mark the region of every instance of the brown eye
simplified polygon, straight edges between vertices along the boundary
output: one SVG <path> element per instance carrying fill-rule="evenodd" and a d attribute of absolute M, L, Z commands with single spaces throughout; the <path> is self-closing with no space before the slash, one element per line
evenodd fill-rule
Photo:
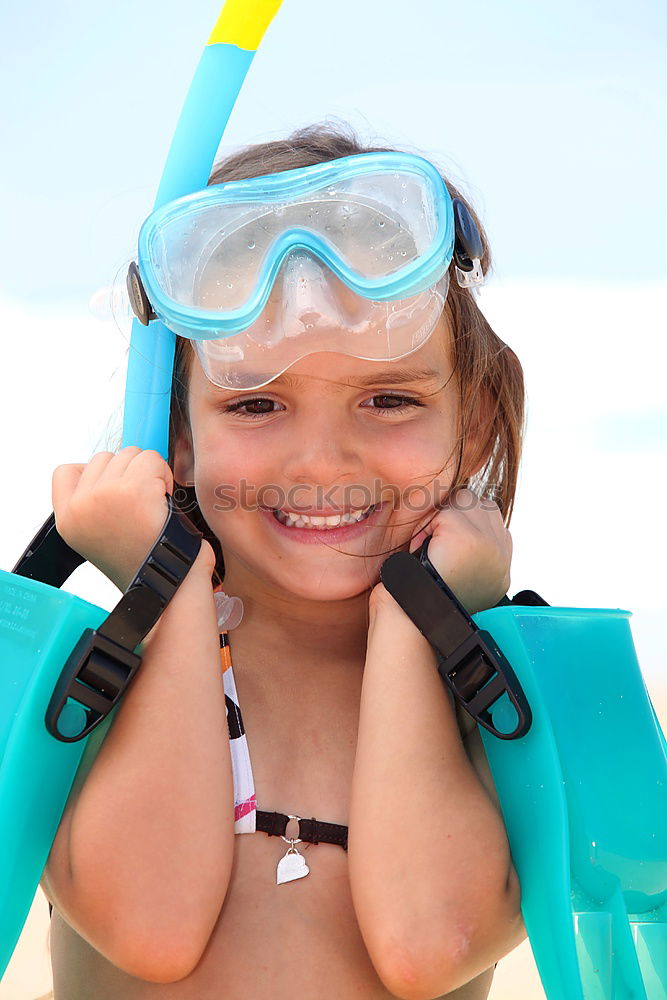
<path fill-rule="evenodd" d="M 402 412 L 411 407 L 422 406 L 425 404 L 414 398 L 390 394 L 378 394 L 371 398 L 373 402 L 379 401 L 379 405 L 370 408 L 382 412 L 397 411 Z"/>
<path fill-rule="evenodd" d="M 256 417 L 260 417 L 277 411 L 271 408 L 277 405 L 275 401 L 264 397 L 260 397 L 255 399 L 245 399 L 228 405 L 224 407 L 224 412 L 238 412 L 241 416 Z"/>
<path fill-rule="evenodd" d="M 373 397 L 375 400 L 379 400 L 381 401 L 378 408 L 399 408 L 401 404 L 402 398 L 397 396 L 387 395 Z M 393 404 L 399 404 L 396 406 Z"/>

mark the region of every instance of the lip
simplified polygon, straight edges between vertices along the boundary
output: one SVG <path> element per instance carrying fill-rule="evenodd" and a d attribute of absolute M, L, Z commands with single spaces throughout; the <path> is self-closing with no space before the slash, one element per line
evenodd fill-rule
<path fill-rule="evenodd" d="M 379 520 L 387 502 L 387 500 L 379 505 L 367 518 L 360 522 L 336 528 L 323 529 L 288 527 L 284 525 L 273 515 L 272 511 L 262 508 L 261 513 L 276 531 L 294 541 L 307 544 L 320 544 L 324 542 L 335 542 L 349 540 L 361 535 Z M 343 513 L 339 510 L 331 513 Z"/>
<path fill-rule="evenodd" d="M 326 516 L 341 515 L 345 513 L 357 513 L 361 510 L 365 510 L 372 505 L 368 505 L 364 508 L 358 508 L 351 506 L 346 506 L 326 508 L 300 507 L 299 510 L 280 509 L 282 513 L 290 513 L 298 516 L 302 514 L 309 517 L 316 516 Z"/>

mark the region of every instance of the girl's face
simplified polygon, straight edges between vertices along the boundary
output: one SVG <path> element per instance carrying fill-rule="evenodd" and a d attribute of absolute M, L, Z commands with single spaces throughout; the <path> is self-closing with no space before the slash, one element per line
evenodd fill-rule
<path fill-rule="evenodd" d="M 207 379 L 195 357 L 192 362 L 188 396 L 192 445 L 182 436 L 176 445 L 174 471 L 178 483 L 194 484 L 202 514 L 221 543 L 225 559 L 225 580 L 232 594 L 236 575 L 249 573 L 273 590 L 302 598 L 324 601 L 342 600 L 361 594 L 378 582 L 380 567 L 392 550 L 406 549 L 413 534 L 431 518 L 450 486 L 457 458 L 457 387 L 450 358 L 450 336 L 444 315 L 430 338 L 417 352 L 396 362 L 372 362 L 332 353 L 317 353 L 302 359 L 263 389 L 239 391 L 219 389 Z M 314 528 L 286 517 L 287 512 L 329 517 L 346 513 L 354 518 L 371 507 L 375 508 L 358 523 Z"/>

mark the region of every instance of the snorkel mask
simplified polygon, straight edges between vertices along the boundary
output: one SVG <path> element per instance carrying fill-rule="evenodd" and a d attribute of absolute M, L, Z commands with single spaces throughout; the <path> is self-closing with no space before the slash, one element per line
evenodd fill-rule
<path fill-rule="evenodd" d="M 304 356 L 319 352 L 336 352 L 364 360 L 395 361 L 417 350 L 431 335 L 443 311 L 449 285 L 449 266 L 454 256 L 459 283 L 470 286 L 481 283 L 482 239 L 464 202 L 452 199 L 443 178 L 429 161 L 405 152 L 363 153 L 290 171 L 216 185 L 166 204 L 153 212 L 139 231 L 138 262 L 129 266 L 128 287 L 134 313 L 144 325 L 157 318 L 173 333 L 191 340 L 207 378 L 225 389 L 255 389 L 267 384 Z"/>

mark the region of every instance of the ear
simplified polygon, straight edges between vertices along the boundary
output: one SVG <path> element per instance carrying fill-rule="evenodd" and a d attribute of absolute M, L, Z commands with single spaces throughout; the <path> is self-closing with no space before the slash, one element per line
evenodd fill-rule
<path fill-rule="evenodd" d="M 183 429 L 177 434 L 174 445 L 173 460 L 173 468 L 174 478 L 176 482 L 183 486 L 194 483 L 194 451 L 191 437 L 189 432 Z"/>

